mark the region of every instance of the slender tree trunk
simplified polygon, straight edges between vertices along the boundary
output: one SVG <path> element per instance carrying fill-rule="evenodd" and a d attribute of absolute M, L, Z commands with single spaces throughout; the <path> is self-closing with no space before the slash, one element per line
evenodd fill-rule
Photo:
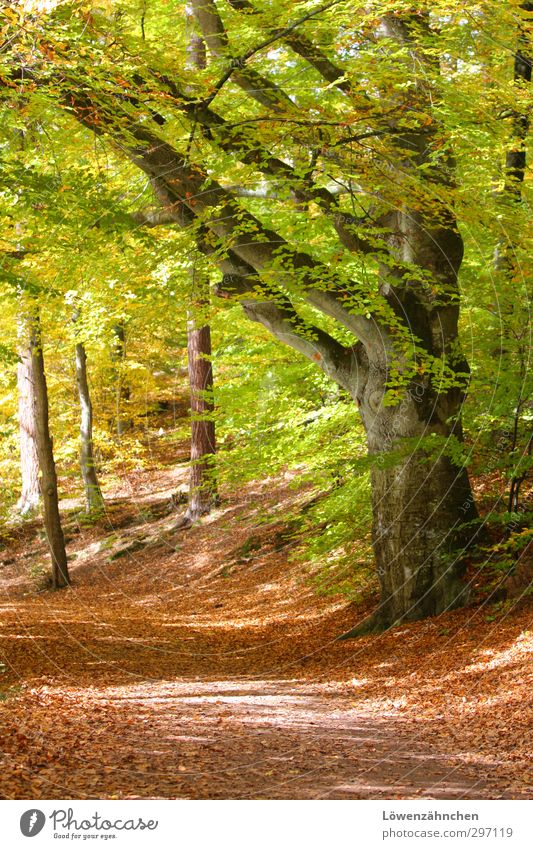
<path fill-rule="evenodd" d="M 215 424 L 212 416 L 214 408 L 213 401 L 213 378 L 211 358 L 211 337 L 209 325 L 197 327 L 195 320 L 191 317 L 188 322 L 188 365 L 191 405 L 191 458 L 189 502 L 186 518 L 192 522 L 211 511 L 217 499 L 216 481 L 214 475 L 214 457 L 216 448 L 215 437 Z"/>
<path fill-rule="evenodd" d="M 40 498 L 39 481 L 39 464 L 36 441 L 36 413 L 34 396 L 31 352 L 29 346 L 27 321 L 21 320 L 19 328 L 20 345 L 17 372 L 20 460 L 22 488 L 17 508 L 22 515 L 26 515 L 38 507 Z"/>
<path fill-rule="evenodd" d="M 530 124 L 530 115 L 514 112 L 511 144 L 505 158 L 505 173 L 504 200 L 518 204 L 522 203 L 522 192 L 527 162 L 527 146 Z M 515 82 L 523 84 L 531 82 L 532 74 L 531 47 L 526 26 L 519 26 L 518 42 L 514 60 L 513 76 Z M 523 382 L 526 375 L 529 346 L 527 328 L 524 335 L 524 344 L 520 351 L 520 388 L 515 410 L 513 426 L 512 453 L 516 450 L 519 439 L 520 421 L 526 401 L 522 396 Z M 496 270 L 507 276 L 510 289 L 514 288 L 514 278 L 516 267 L 515 245 L 505 230 L 506 237 L 496 252 L 495 264 Z M 527 467 L 525 473 L 521 470 L 512 474 L 507 501 L 507 508 L 509 513 L 520 511 L 520 488 L 527 476 Z M 533 434 L 530 429 L 521 457 L 531 456 Z M 528 13 L 533 12 L 533 2 L 523 2 L 520 7 Z M 511 311 L 515 309 L 516 304 L 511 304 Z"/>
<path fill-rule="evenodd" d="M 218 500 L 215 472 L 215 461 L 216 447 L 213 393 L 213 375 L 211 359 L 212 352 L 210 327 L 196 316 L 192 308 L 189 312 L 187 327 L 188 370 L 191 405 L 191 466 L 190 470 L 188 508 L 185 514 L 177 522 L 175 527 L 181 529 L 188 528 L 200 517 L 209 513 Z M 192 295 L 191 299 L 200 313 L 209 302 L 209 284 L 206 275 L 192 266 L 190 270 Z M 170 203 L 167 193 L 161 190 L 155 180 L 153 184 L 154 191 L 164 209 Z"/>
<path fill-rule="evenodd" d="M 188 367 L 191 405 L 191 461 L 189 491 L 189 503 L 185 518 L 186 523 L 192 523 L 200 517 L 209 513 L 217 500 L 216 480 L 214 474 L 214 458 L 216 449 L 213 396 L 213 376 L 211 358 L 212 352 L 210 327 L 206 324 L 199 326 L 192 310 L 188 318 L 187 333 Z M 193 68 L 201 69 L 206 67 L 206 51 L 204 39 L 194 30 L 194 17 L 188 3 L 186 9 L 187 19 L 190 30 L 187 46 L 188 65 Z M 191 277 L 193 298 L 200 307 L 205 305 L 209 298 L 208 281 L 200 277 L 203 273 L 191 268 Z"/>
<path fill-rule="evenodd" d="M 515 195 L 517 201 L 521 201 L 522 187 L 525 175 L 526 165 L 527 142 L 530 124 L 530 114 L 515 113 L 513 119 L 513 143 L 506 155 L 505 170 L 506 179 L 505 188 L 508 193 Z M 519 27 L 517 48 L 514 58 L 513 75 L 515 82 L 530 83 L 532 76 L 532 66 L 531 47 L 526 26 Z M 533 13 L 533 2 L 523 2 L 520 7 L 528 13 Z"/>
<path fill-rule="evenodd" d="M 132 427 L 132 422 L 125 413 L 129 404 L 131 394 L 129 385 L 124 379 L 124 367 L 126 359 L 126 334 L 124 321 L 120 321 L 114 328 L 115 336 L 115 342 L 113 355 L 117 365 L 117 369 L 116 390 L 115 394 L 116 402 L 116 424 L 117 434 L 119 437 Z"/>
<path fill-rule="evenodd" d="M 58 502 L 57 477 L 53 452 L 53 444 L 49 429 L 49 415 L 48 396 L 39 319 L 37 314 L 31 319 L 30 334 L 30 345 L 36 415 L 36 438 L 41 476 L 41 489 L 44 512 L 44 524 L 52 560 L 52 583 L 55 589 L 70 584 L 64 538 L 60 518 Z"/>
<path fill-rule="evenodd" d="M 85 491 L 86 509 L 88 513 L 100 510 L 104 502 L 97 476 L 93 448 L 93 422 L 92 407 L 87 376 L 87 358 L 83 343 L 76 343 L 76 375 L 81 414 L 80 425 L 81 448 L 80 453 L 80 462 Z"/>

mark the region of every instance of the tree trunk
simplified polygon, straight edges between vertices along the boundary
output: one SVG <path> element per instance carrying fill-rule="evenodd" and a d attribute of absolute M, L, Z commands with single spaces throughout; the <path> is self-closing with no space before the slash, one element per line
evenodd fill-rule
<path fill-rule="evenodd" d="M 27 322 L 21 321 L 19 333 L 20 340 L 19 359 L 17 374 L 19 425 L 20 462 L 22 486 L 21 495 L 16 507 L 22 515 L 26 515 L 38 507 L 40 498 L 39 481 L 39 463 L 36 442 L 36 416 L 33 381 L 31 353 L 27 337 Z"/>
<path fill-rule="evenodd" d="M 189 501 L 186 519 L 192 522 L 211 511 L 217 499 L 216 481 L 214 476 L 215 434 L 215 424 L 212 416 L 214 408 L 213 401 L 213 378 L 211 358 L 211 340 L 210 327 L 206 325 L 198 328 L 194 319 L 190 318 L 188 322 L 188 365 L 191 405 L 191 459 Z"/>
<path fill-rule="evenodd" d="M 90 513 L 100 511 L 104 502 L 97 476 L 93 450 L 92 421 L 92 407 L 87 376 L 87 358 L 83 343 L 76 343 L 76 375 L 81 414 L 80 427 L 81 446 L 80 455 L 80 463 L 85 490 L 86 512 Z"/>
<path fill-rule="evenodd" d="M 376 458 L 372 471 L 373 540 L 382 600 L 371 618 L 349 634 L 379 629 L 407 621 L 437 615 L 465 603 L 468 589 L 460 580 L 465 568 L 465 549 L 481 531 L 466 468 L 454 462 L 462 443 L 461 409 L 468 383 L 469 366 L 461 350 L 458 328 L 460 295 L 457 281 L 464 248 L 451 205 L 437 203 L 435 187 L 446 189 L 453 186 L 454 162 L 442 144 L 443 130 L 437 123 L 405 131 L 392 120 L 397 161 L 393 164 L 396 180 L 406 173 L 416 180 L 417 189 L 393 210 L 385 213 L 388 249 L 395 262 L 380 267 L 380 290 L 389 308 L 408 333 L 399 337 L 391 323 L 380 344 L 366 345 L 367 374 L 358 391 L 357 399 L 367 435 L 369 453 Z M 414 54 L 422 64 L 430 65 L 433 59 L 413 44 L 413 18 L 386 17 L 382 21 L 385 34 L 407 47 L 407 65 L 410 69 Z M 420 78 L 410 95 L 410 104 L 431 111 L 431 83 Z M 385 93 L 384 100 L 397 97 L 395 91 Z M 427 19 L 414 26 L 430 26 Z"/>
<path fill-rule="evenodd" d="M 348 636 L 438 614 L 465 603 L 468 592 L 462 582 L 465 550 L 481 532 L 466 467 L 453 463 L 463 441 L 461 414 L 470 369 L 460 349 L 458 333 L 459 299 L 442 304 L 414 281 L 397 280 L 389 269 L 382 269 L 382 288 L 393 308 L 402 314 L 412 335 L 411 350 L 406 352 L 396 347 L 392 338 L 380 346 L 367 346 L 365 376 L 360 382 L 356 398 L 367 435 L 369 454 L 375 458 L 372 471 L 373 541 L 381 590 L 381 603 L 369 621 L 350 631 Z M 457 276 L 463 253 L 462 239 L 450 214 L 437 222 L 398 211 L 394 213 L 393 230 L 399 254 L 414 267 L 425 269 L 444 291 L 457 291 Z M 395 404 L 389 400 L 392 367 L 418 372 L 401 391 L 401 398 Z M 432 362 L 436 361 L 445 378 L 433 373 Z"/>
<path fill-rule="evenodd" d="M 213 384 L 211 334 L 209 325 L 197 326 L 197 320 L 191 311 L 188 322 L 187 331 L 188 366 L 191 406 L 191 459 L 188 508 L 185 517 L 185 524 L 192 523 L 202 516 L 208 514 L 217 501 L 216 480 L 214 474 L 214 457 L 216 448 L 215 435 L 215 425 L 212 415 L 214 410 L 213 399 Z M 204 40 L 194 29 L 193 12 L 188 3 L 186 11 L 189 34 L 187 45 L 188 67 L 201 69 L 206 67 L 206 48 Z M 209 295 L 208 281 L 193 267 L 190 273 L 194 300 L 201 307 L 208 303 Z M 195 292 L 200 277 L 199 292 Z"/>
<path fill-rule="evenodd" d="M 116 400 L 116 424 L 117 434 L 119 437 L 132 427 L 132 421 L 124 414 L 130 400 L 130 387 L 124 379 L 124 367 L 126 359 L 126 338 L 125 325 L 124 321 L 120 321 L 114 328 L 115 336 L 115 343 L 113 356 L 117 363 L 116 390 L 115 396 Z"/>
<path fill-rule="evenodd" d="M 505 166 L 505 188 L 508 193 L 514 194 L 517 200 L 521 199 L 522 189 L 526 168 L 527 142 L 530 124 L 530 118 L 528 114 L 520 114 L 515 112 L 513 119 L 513 145 L 507 152 Z M 513 78 L 515 82 L 531 83 L 532 70 L 531 47 L 527 29 L 525 23 L 519 27 L 518 43 L 514 58 Z M 523 2 L 520 8 L 529 14 L 533 13 L 533 2 Z"/>
<path fill-rule="evenodd" d="M 52 583 L 54 588 L 64 587 L 70 583 L 64 539 L 59 512 L 56 468 L 53 453 L 53 444 L 49 429 L 49 416 L 48 397 L 39 319 L 36 315 L 32 317 L 30 331 L 30 344 L 36 417 L 36 438 L 41 476 L 41 489 L 44 512 L 44 524 L 52 560 Z"/>
<path fill-rule="evenodd" d="M 513 125 L 512 144 L 506 155 L 504 198 L 518 204 L 522 203 L 522 191 L 527 162 L 526 156 L 530 122 L 529 114 L 520 114 L 515 112 L 513 116 Z M 528 332 L 528 316 L 524 314 L 524 345 L 518 347 L 520 360 L 519 365 L 520 387 L 513 419 L 511 451 L 514 455 L 520 439 L 520 423 L 528 399 L 522 396 L 523 386 L 527 372 L 529 357 Z M 518 32 L 518 44 L 514 59 L 513 81 L 523 83 L 531 83 L 532 73 L 531 45 L 526 28 L 522 24 Z M 509 289 L 513 292 L 515 287 L 514 279 L 516 271 L 516 240 L 508 234 L 513 231 L 504 227 L 505 240 L 496 253 L 495 268 L 506 275 Z M 520 462 L 511 477 L 507 502 L 508 513 L 520 512 L 520 489 L 528 474 L 527 465 L 525 471 L 521 469 Z M 533 435 L 530 428 L 520 459 L 530 456 L 532 451 Z M 533 12 L 533 2 L 523 2 L 520 8 L 529 13 Z M 510 344 L 514 346 L 517 340 L 513 333 Z M 511 310 L 517 308 L 513 299 Z"/>
<path fill-rule="evenodd" d="M 373 543 L 381 592 L 380 604 L 371 617 L 351 630 L 345 637 L 381 630 L 399 623 L 437 615 L 464 604 L 468 596 L 468 590 L 461 580 L 465 567 L 465 552 L 479 533 L 478 516 L 466 469 L 454 463 L 447 453 L 446 439 L 461 439 L 460 424 L 456 424 L 455 433 L 446 423 L 429 425 L 426 418 L 428 394 L 419 384 L 395 407 L 371 408 L 372 399 L 366 398 L 360 407 L 367 430 L 370 452 L 375 455 L 371 476 L 373 519 Z M 434 452 L 419 446 L 430 434 L 444 437 Z"/>
<path fill-rule="evenodd" d="M 464 550 L 461 546 L 465 535 L 460 526 L 473 517 L 473 505 L 466 470 L 455 467 L 447 457 L 430 461 L 423 451 L 418 451 L 390 468 L 373 468 L 372 474 L 373 540 L 381 591 L 381 601 L 372 624 L 375 628 L 436 615 L 461 605 L 467 597 L 466 587 L 459 581 L 464 571 Z"/>

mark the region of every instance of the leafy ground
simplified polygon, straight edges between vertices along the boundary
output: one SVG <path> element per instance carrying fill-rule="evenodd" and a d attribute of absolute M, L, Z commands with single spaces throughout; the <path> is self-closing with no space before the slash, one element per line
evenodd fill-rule
<path fill-rule="evenodd" d="M 72 563 L 73 588 L 62 592 L 35 591 L 45 550 L 35 522 L 14 530 L 0 554 L 2 661 L 0 719 L 2 742 L 1 798 L 523 798 L 528 796 L 528 732 L 531 727 L 531 610 L 526 601 L 467 609 L 399 628 L 380 636 L 344 642 L 334 640 L 371 609 L 373 599 L 356 607 L 341 597 L 317 597 L 301 565 L 290 560 L 281 511 L 303 496 L 290 488 L 288 477 L 262 482 L 226 495 L 217 513 L 187 532 L 173 532 L 169 497 L 186 483 L 186 465 L 127 474 L 112 494 L 105 517 L 92 527 L 80 526 L 71 510 L 66 526 Z"/>

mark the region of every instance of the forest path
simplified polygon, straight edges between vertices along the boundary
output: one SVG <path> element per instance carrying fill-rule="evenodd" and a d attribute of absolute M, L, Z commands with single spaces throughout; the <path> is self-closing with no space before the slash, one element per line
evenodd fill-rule
<path fill-rule="evenodd" d="M 302 497 L 291 490 L 289 478 L 245 487 L 224 502 L 216 514 L 187 532 L 173 533 L 163 503 L 179 480 L 179 472 L 170 469 L 137 484 L 137 501 L 109 503 L 106 517 L 98 527 L 69 529 L 73 587 L 65 591 L 35 593 L 27 579 L 28 566 L 44 555 L 43 543 L 29 525 L 3 552 L 1 622 L 0 730 L 3 753 L 0 772 L 0 797 L 9 798 L 483 798 L 527 796 L 531 685 L 526 666 L 531 646 L 530 611 L 520 604 L 493 621 L 485 612 L 468 609 L 393 630 L 381 636 L 339 643 L 334 639 L 372 608 L 372 594 L 357 607 L 339 596 L 317 596 L 301 563 L 289 560 L 290 545 L 284 535 L 283 510 Z"/>
<path fill-rule="evenodd" d="M 183 680 L 102 689 L 34 692 L 31 722 L 40 739 L 33 739 L 26 757 L 19 751 L 16 770 L 7 773 L 16 783 L 16 795 L 31 798 L 188 798 L 237 799 L 482 798 L 491 794 L 482 773 L 431 749 L 431 723 L 424 727 L 398 718 L 369 715 L 353 705 L 349 698 L 298 682 L 228 680 L 203 682 Z M 52 730 L 53 717 L 61 726 L 61 736 Z M 19 729 L 19 737 L 25 744 L 27 731 Z"/>

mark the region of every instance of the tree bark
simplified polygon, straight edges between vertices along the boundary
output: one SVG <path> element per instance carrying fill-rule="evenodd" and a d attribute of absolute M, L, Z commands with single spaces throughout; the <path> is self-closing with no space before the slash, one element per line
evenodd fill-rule
<path fill-rule="evenodd" d="M 21 319 L 19 330 L 20 347 L 19 352 L 19 362 L 17 367 L 20 461 L 22 487 L 20 498 L 17 504 L 17 508 L 21 515 L 26 515 L 37 508 L 40 500 L 39 477 L 39 462 L 36 441 L 36 412 L 34 394 L 31 352 L 27 336 L 28 322 Z"/>
<path fill-rule="evenodd" d="M 76 361 L 76 376 L 81 415 L 80 424 L 80 436 L 81 440 L 80 453 L 80 464 L 85 489 L 86 513 L 98 512 L 103 506 L 104 502 L 97 476 L 93 445 L 93 418 L 92 407 L 87 376 L 87 358 L 85 348 L 82 343 L 77 343 L 75 351 Z"/>
<path fill-rule="evenodd" d="M 467 596 L 466 588 L 460 579 L 464 571 L 462 555 L 460 526 L 473 511 L 465 469 L 456 469 L 446 457 L 430 462 L 423 452 L 416 452 L 407 459 L 388 469 L 373 468 L 372 473 L 373 537 L 381 591 L 381 601 L 371 623 L 377 628 L 397 623 L 436 615 L 462 604 Z"/>
<path fill-rule="evenodd" d="M 115 392 L 116 408 L 116 425 L 117 435 L 120 437 L 128 430 L 132 428 L 132 423 L 125 413 L 130 400 L 130 387 L 124 379 L 124 366 L 126 359 L 126 334 L 124 321 L 120 321 L 114 328 L 115 338 L 115 343 L 113 352 L 113 356 L 117 364 L 116 388 Z"/>
<path fill-rule="evenodd" d="M 370 361 L 366 379 L 358 391 L 357 401 L 366 431 L 369 453 L 373 460 L 371 479 L 373 526 L 373 544 L 381 593 L 380 604 L 370 617 L 342 637 L 347 638 L 393 626 L 400 623 L 437 615 L 466 603 L 469 591 L 460 579 L 464 576 L 466 551 L 482 533 L 467 471 L 453 456 L 462 442 L 460 414 L 464 393 L 456 388 L 440 394 L 423 378 L 411 383 L 400 402 L 390 406 L 382 403 L 386 388 L 383 370 Z M 429 449 L 425 443 L 429 436 L 434 442 L 434 449 Z"/>
<path fill-rule="evenodd" d="M 458 332 L 459 307 L 457 298 L 444 304 L 418 290 L 416 281 L 397 280 L 384 268 L 382 290 L 392 307 L 404 316 L 413 337 L 423 344 L 408 356 L 405 365 L 411 367 L 418 362 L 420 374 L 411 380 L 397 403 L 390 404 L 386 399 L 391 367 L 402 358 L 399 350 L 367 346 L 365 352 L 368 362 L 366 377 L 358 390 L 357 401 L 367 436 L 369 454 L 375 459 L 372 470 L 373 540 L 382 601 L 370 620 L 350 632 L 350 636 L 441 613 L 465 603 L 468 594 L 460 579 L 464 571 L 465 551 L 480 532 L 477 512 L 466 469 L 452 460 L 463 440 L 461 414 L 467 386 L 469 367 L 460 350 Z M 462 240 L 452 217 L 442 211 L 437 221 L 397 211 L 392 226 L 397 253 L 417 268 L 426 269 L 439 284 L 439 291 L 457 291 L 457 277 L 463 254 Z M 448 369 L 454 385 L 445 390 L 427 367 L 426 358 L 432 357 Z M 430 437 L 436 448 L 430 452 L 423 442 Z"/>
<path fill-rule="evenodd" d="M 216 450 L 213 395 L 213 378 L 211 358 L 211 337 L 209 325 L 198 327 L 192 317 L 188 323 L 188 366 L 191 406 L 191 460 L 189 494 L 189 502 L 186 518 L 191 522 L 210 512 L 217 500 L 217 491 L 214 473 L 214 458 Z"/>
<path fill-rule="evenodd" d="M 49 429 L 49 413 L 48 396 L 41 337 L 40 323 L 38 315 L 34 315 L 31 320 L 30 331 L 30 344 L 36 417 L 36 439 L 41 475 L 41 490 L 43 502 L 45 530 L 52 560 L 52 584 L 54 588 L 62 588 L 70 583 L 64 539 L 59 512 L 56 468 L 53 453 L 53 444 Z"/>
<path fill-rule="evenodd" d="M 431 457 L 423 450 L 414 450 L 409 456 L 391 463 L 390 459 L 381 467 L 376 463 L 371 473 L 373 518 L 373 542 L 381 591 L 381 602 L 371 618 L 354 629 L 352 635 L 385 628 L 399 623 L 437 615 L 464 604 L 468 597 L 467 587 L 461 582 L 464 571 L 464 555 L 477 531 L 467 524 L 476 519 L 477 515 L 466 470 L 453 464 L 449 458 L 443 456 Z"/>
<path fill-rule="evenodd" d="M 191 458 L 188 507 L 184 521 L 185 526 L 191 524 L 204 515 L 209 513 L 217 501 L 217 492 L 214 463 L 216 449 L 213 395 L 213 375 L 211 357 L 212 353 L 210 325 L 206 324 L 199 325 L 192 309 L 188 317 L 187 333 L 188 368 L 191 406 Z M 187 45 L 188 64 L 191 68 L 202 69 L 206 68 L 206 47 L 204 39 L 194 30 L 192 8 L 187 4 L 186 8 L 187 20 L 190 32 Z M 209 300 L 209 284 L 202 271 L 198 272 L 193 265 L 190 271 L 193 299 L 201 309 Z"/>
<path fill-rule="evenodd" d="M 506 154 L 504 198 L 518 204 L 522 203 L 522 192 L 527 162 L 527 143 L 530 125 L 529 114 L 513 113 L 513 123 L 512 144 Z M 518 32 L 518 44 L 514 59 L 513 77 L 515 82 L 525 84 L 531 82 L 532 72 L 531 46 L 526 27 L 521 25 Z M 527 399 L 522 396 L 523 382 L 527 373 L 527 365 L 529 358 L 529 349 L 526 328 L 524 336 L 524 345 L 519 347 L 520 360 L 519 369 L 521 383 L 514 414 L 511 451 L 515 452 L 519 439 L 520 422 Z M 515 240 L 505 230 L 506 237 L 496 254 L 495 268 L 508 277 L 508 285 L 511 290 L 514 286 L 514 277 L 516 270 Z M 507 502 L 508 513 L 520 512 L 520 489 L 528 474 L 527 467 L 525 471 L 514 472 L 511 477 Z M 526 435 L 526 443 L 521 453 L 521 459 L 531 455 L 533 438 L 533 434 L 529 428 L 529 435 Z M 533 12 L 533 2 L 523 2 L 520 8 L 529 13 Z M 516 339 L 512 337 L 511 345 L 515 345 Z M 527 329 L 527 317 L 523 323 Z"/>

